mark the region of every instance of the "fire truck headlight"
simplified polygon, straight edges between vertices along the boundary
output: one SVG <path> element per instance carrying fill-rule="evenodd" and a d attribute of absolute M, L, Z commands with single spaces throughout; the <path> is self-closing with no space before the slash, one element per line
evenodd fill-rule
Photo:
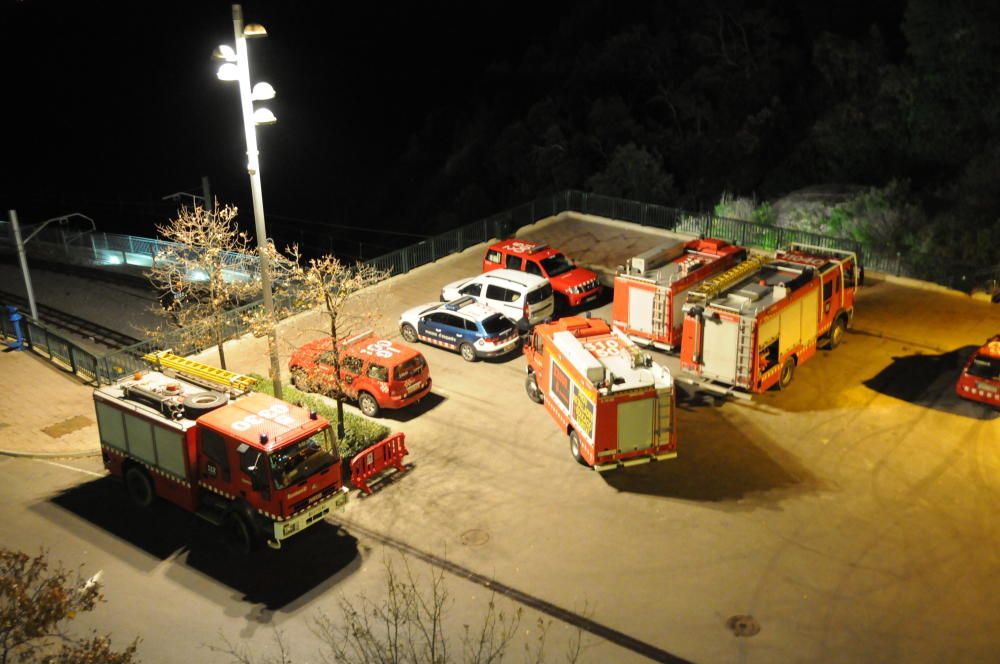
<path fill-rule="evenodd" d="M 286 537 L 298 531 L 300 525 L 296 522 L 290 522 L 283 524 L 282 531 L 283 536 Z"/>

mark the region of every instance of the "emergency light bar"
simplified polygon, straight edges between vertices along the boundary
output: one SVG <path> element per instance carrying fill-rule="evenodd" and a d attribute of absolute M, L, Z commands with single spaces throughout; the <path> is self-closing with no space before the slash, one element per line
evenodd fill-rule
<path fill-rule="evenodd" d="M 452 311 L 455 311 L 476 302 L 475 298 L 471 296 L 464 296 L 446 304 L 445 308 Z"/>
<path fill-rule="evenodd" d="M 532 247 L 528 249 L 527 253 L 530 255 L 548 249 L 549 245 L 546 243 L 540 243 L 542 244 L 537 244 Z"/>

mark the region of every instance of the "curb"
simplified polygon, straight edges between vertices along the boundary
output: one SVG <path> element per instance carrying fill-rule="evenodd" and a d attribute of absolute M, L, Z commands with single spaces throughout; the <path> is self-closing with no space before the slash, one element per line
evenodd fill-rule
<path fill-rule="evenodd" d="M 41 459 L 64 458 L 70 459 L 85 458 L 100 455 L 100 450 L 95 451 L 77 452 L 26 452 L 0 449 L 0 456 L 7 456 L 17 458 L 37 458 Z"/>

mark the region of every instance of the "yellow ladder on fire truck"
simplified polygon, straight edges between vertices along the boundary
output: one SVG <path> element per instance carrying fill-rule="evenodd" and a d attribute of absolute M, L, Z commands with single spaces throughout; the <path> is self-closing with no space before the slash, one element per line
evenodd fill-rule
<path fill-rule="evenodd" d="M 740 386 L 748 386 L 750 379 L 752 369 L 753 355 L 752 351 L 753 343 L 752 337 L 753 333 L 753 319 L 747 318 L 741 316 L 738 325 L 737 347 L 736 360 L 736 384 Z"/>
<path fill-rule="evenodd" d="M 170 369 L 201 382 L 206 382 L 242 392 L 250 391 L 257 382 L 255 378 L 217 368 L 173 354 L 168 351 L 158 351 L 145 355 L 143 359 L 158 367 Z"/>
<path fill-rule="evenodd" d="M 750 257 L 745 261 L 711 279 L 706 280 L 698 287 L 688 292 L 687 302 L 705 302 L 718 295 L 721 291 L 756 271 L 771 261 L 770 257 L 757 255 Z"/>

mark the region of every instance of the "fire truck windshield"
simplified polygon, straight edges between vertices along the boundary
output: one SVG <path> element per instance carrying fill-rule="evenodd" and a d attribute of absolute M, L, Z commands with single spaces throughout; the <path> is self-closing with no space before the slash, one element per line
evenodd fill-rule
<path fill-rule="evenodd" d="M 272 453 L 269 457 L 275 489 L 283 489 L 310 476 L 340 460 L 338 451 L 334 442 L 331 428 L 328 426 L 310 437 L 303 439 Z"/>
<path fill-rule="evenodd" d="M 574 266 L 563 254 L 558 253 L 541 260 L 541 265 L 549 277 L 556 276 L 572 270 Z"/>

